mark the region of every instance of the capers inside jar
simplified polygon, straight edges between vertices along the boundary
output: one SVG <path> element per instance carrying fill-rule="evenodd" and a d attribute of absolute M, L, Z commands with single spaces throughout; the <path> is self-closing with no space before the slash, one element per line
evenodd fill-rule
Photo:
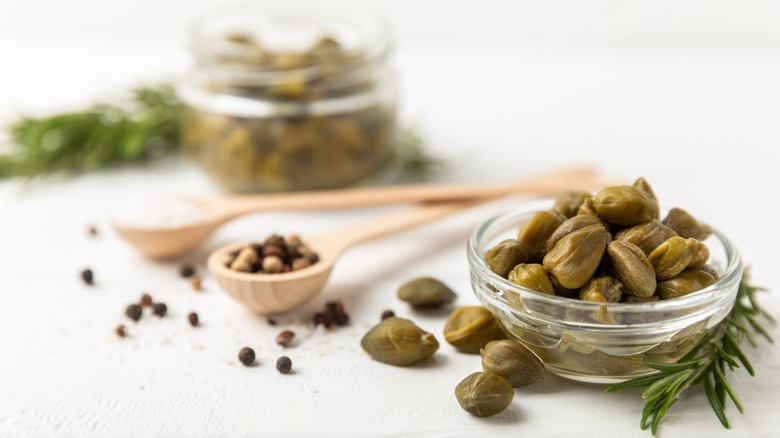
<path fill-rule="evenodd" d="M 714 270 L 708 264 L 709 250 L 702 240 L 709 236 L 711 229 L 694 218 L 690 213 L 678 208 L 672 209 L 664 220 L 660 221 L 658 200 L 648 182 L 642 177 L 632 185 L 608 187 L 593 195 L 581 192 L 564 191 L 556 201 L 554 210 L 537 212 L 529 221 L 520 226 L 518 239 L 506 239 L 484 255 L 488 265 L 495 273 L 523 287 L 540 293 L 577 297 L 581 300 L 605 303 L 632 303 L 671 299 L 698 291 L 718 281 Z M 521 299 L 511 295 L 509 304 L 521 308 Z M 603 315 L 595 315 L 598 322 L 610 321 Z M 685 233 L 681 237 L 672 226 Z"/>
<path fill-rule="evenodd" d="M 246 17 L 209 17 L 196 25 L 192 45 L 198 68 L 180 87 L 179 93 L 185 104 L 182 126 L 182 149 L 201 163 L 217 182 L 229 190 L 242 192 L 317 189 L 348 185 L 374 174 L 393 154 L 396 130 L 396 94 L 393 75 L 388 63 L 390 44 L 383 28 L 366 17 L 340 17 L 301 11 L 291 18 L 289 12 L 262 11 L 254 22 Z"/>

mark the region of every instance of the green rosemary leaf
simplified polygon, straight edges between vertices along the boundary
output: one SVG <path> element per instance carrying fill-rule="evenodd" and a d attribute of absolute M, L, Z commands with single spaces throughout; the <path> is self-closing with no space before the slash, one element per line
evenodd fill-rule
<path fill-rule="evenodd" d="M 660 423 L 665 416 L 670 406 L 675 402 L 676 398 L 672 393 L 666 397 L 664 401 L 659 408 L 655 411 L 652 422 L 651 427 L 651 432 L 653 436 L 657 435 L 657 430 Z"/>
<path fill-rule="evenodd" d="M 656 411 L 661 402 L 657 401 L 657 400 L 651 403 L 647 403 L 643 410 L 642 415 L 640 422 L 640 428 L 644 431 L 647 427 L 647 421 L 652 413 Z"/>
<path fill-rule="evenodd" d="M 728 352 L 723 348 L 717 345 L 713 344 L 713 348 L 717 351 L 721 359 L 728 363 L 733 367 L 739 367 L 739 365 L 736 360 L 732 357 L 732 354 Z"/>
<path fill-rule="evenodd" d="M 724 342 L 728 344 L 729 348 L 729 352 L 738 358 L 741 363 L 746 370 L 751 376 L 755 376 L 755 371 L 752 365 L 745 355 L 739 347 L 738 343 L 732 337 L 728 336 L 732 334 L 727 331 Z"/>
<path fill-rule="evenodd" d="M 764 328 L 757 322 L 753 316 L 747 315 L 745 318 L 751 326 L 753 330 L 760 334 L 770 343 L 774 344 L 774 340 Z M 748 333 L 750 332 L 745 332 Z"/>
<path fill-rule="evenodd" d="M 662 371 L 671 372 L 675 372 L 682 371 L 701 364 L 700 360 L 682 362 L 672 363 L 666 363 L 651 361 L 649 360 L 644 363 L 649 367 Z"/>
<path fill-rule="evenodd" d="M 724 392 L 720 397 L 722 406 L 724 404 L 725 398 L 725 394 L 727 394 L 737 408 L 740 413 L 744 415 L 744 409 L 733 390 L 731 386 L 728 382 L 723 372 L 721 362 L 716 361 L 713 368 L 715 377 L 718 385 Z"/>
<path fill-rule="evenodd" d="M 650 401 L 668 392 L 669 388 L 673 387 L 678 381 L 687 379 L 692 372 L 691 368 L 683 371 L 672 373 L 660 379 L 649 386 L 642 395 L 643 399 L 646 401 Z"/>
<path fill-rule="evenodd" d="M 705 391 L 708 399 L 717 417 L 723 426 L 729 430 L 730 426 L 724 412 L 723 407 L 715 391 L 713 383 L 711 377 L 705 376 L 704 381 Z"/>
<path fill-rule="evenodd" d="M 609 386 L 605 390 L 606 393 L 610 393 L 632 388 L 644 387 L 653 383 L 664 376 L 661 374 L 652 374 L 652 375 L 641 377 L 636 378 L 623 382 Z"/>
<path fill-rule="evenodd" d="M 721 382 L 720 382 L 716 380 L 715 383 L 715 392 L 721 405 L 721 406 L 725 406 L 726 400 L 726 395 L 724 387 Z"/>

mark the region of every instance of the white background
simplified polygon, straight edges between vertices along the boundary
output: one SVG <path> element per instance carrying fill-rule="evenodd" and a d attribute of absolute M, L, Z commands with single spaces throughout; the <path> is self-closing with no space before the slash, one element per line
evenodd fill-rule
<path fill-rule="evenodd" d="M 174 158 L 152 165 L 24 185 L 14 181 L 0 184 L 0 435 L 123 435 L 473 436 L 499 433 L 529 436 L 650 436 L 636 427 L 642 406 L 638 393 L 603 395 L 601 387 L 570 382 L 551 376 L 540 384 L 519 391 L 509 411 L 492 419 L 475 419 L 460 410 L 451 391 L 460 379 L 479 368 L 478 358 L 457 353 L 445 342 L 434 360 L 422 367 L 402 370 L 373 362 L 359 349 L 358 340 L 386 307 L 415 320 L 442 340 L 443 314 L 416 314 L 395 299 L 395 288 L 419 274 L 438 276 L 459 291 L 458 305 L 473 304 L 464 252 L 466 235 L 482 219 L 520 201 L 515 199 L 354 249 L 341 261 L 323 295 L 298 312 L 280 318 L 281 326 L 272 328 L 228 299 L 208 277 L 205 292 L 196 295 L 176 274 L 177 262 L 162 264 L 145 261 L 121 243 L 104 222 L 107 209 L 124 198 L 164 192 L 194 195 L 219 192 L 199 170 Z M 568 163 L 591 163 L 613 178 L 648 177 L 665 206 L 681 205 L 724 231 L 738 244 L 758 283 L 780 291 L 777 220 L 780 154 L 780 3 L 767 1 L 427 1 L 351 2 L 383 11 L 394 27 L 398 46 L 395 62 L 402 79 L 405 118 L 423 126 L 432 149 L 451 159 L 454 168 L 442 179 L 455 181 L 502 180 Z M 186 26 L 191 18 L 224 2 L 212 1 L 0 0 L 0 118 L 10 120 L 15 113 L 81 106 L 126 85 L 179 74 L 187 69 Z M 777 376 L 780 371 L 777 348 L 750 351 L 759 375 L 734 374 L 734 384 L 747 410 L 743 417 L 729 406 L 732 431 L 723 431 L 701 394 L 684 398 L 669 414 L 661 436 L 772 436 L 780 429 Z M 267 235 L 272 231 L 316 234 L 381 214 L 386 208 L 338 212 L 254 215 L 232 223 L 186 260 L 200 264 L 220 244 Z M 169 305 L 171 317 L 160 320 L 145 316 L 125 341 L 111 335 L 126 305 L 146 290 Z M 325 299 L 344 298 L 354 321 L 350 327 L 332 334 L 304 324 Z M 281 350 L 272 343 L 276 332 L 289 325 L 305 339 L 288 353 L 298 373 L 281 377 L 272 367 Z M 235 354 L 245 344 L 256 348 L 261 366 L 246 369 L 237 363 Z M 96 270 L 97 287 L 82 287 L 76 275 L 86 265 Z M 186 325 L 186 313 L 197 309 L 205 325 L 195 330 Z M 761 298 L 779 316 L 780 302 L 775 291 Z M 84 230 L 89 223 L 99 224 L 100 238 L 88 239 Z"/>

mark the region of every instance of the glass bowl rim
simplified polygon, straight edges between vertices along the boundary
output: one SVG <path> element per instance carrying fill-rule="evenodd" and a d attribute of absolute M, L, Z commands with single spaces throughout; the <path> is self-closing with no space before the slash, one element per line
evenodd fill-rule
<path fill-rule="evenodd" d="M 597 311 L 605 307 L 619 313 L 653 313 L 685 310 L 722 298 L 729 293 L 729 289 L 722 286 L 738 281 L 742 274 L 742 258 L 735 244 L 718 229 L 712 226 L 712 234 L 723 246 L 727 260 L 727 264 L 719 279 L 714 284 L 694 293 L 673 299 L 642 303 L 609 303 L 591 302 L 540 293 L 515 284 L 492 272 L 478 248 L 486 232 L 496 225 L 509 219 L 542 210 L 549 210 L 554 199 L 547 198 L 525 203 L 519 207 L 494 215 L 476 227 L 469 238 L 467 252 L 470 269 L 481 277 L 501 286 L 505 289 L 510 289 L 520 293 L 523 300 L 528 299 L 547 305 L 574 308 L 584 312 Z M 642 325 L 656 325 L 660 322 L 642 324 L 621 324 L 569 322 L 549 316 L 532 314 L 524 310 L 511 307 L 506 300 L 485 292 L 475 290 L 476 295 L 481 295 L 502 310 L 518 313 L 548 322 L 555 321 L 561 324 L 607 329 L 634 327 Z"/>

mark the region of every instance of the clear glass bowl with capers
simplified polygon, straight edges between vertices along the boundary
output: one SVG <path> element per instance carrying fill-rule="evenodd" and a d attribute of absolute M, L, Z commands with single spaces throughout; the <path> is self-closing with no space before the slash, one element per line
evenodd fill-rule
<path fill-rule="evenodd" d="M 346 186 L 373 175 L 390 159 L 396 143 L 396 88 L 394 74 L 390 65 L 391 39 L 383 20 L 366 13 L 309 8 L 305 10 L 244 3 L 200 18 L 191 27 L 190 45 L 196 61 L 195 69 L 181 81 L 177 90 L 184 104 L 181 141 L 183 151 L 198 162 L 223 188 L 237 192 L 310 190 Z"/>
<path fill-rule="evenodd" d="M 521 286 L 494 272 L 486 261 L 486 254 L 508 236 L 516 235 L 519 228 L 530 221 L 538 211 L 551 211 L 555 200 L 542 200 L 490 218 L 473 232 L 468 243 L 468 254 L 472 288 L 480 302 L 500 320 L 507 334 L 521 341 L 541 358 L 550 372 L 569 379 L 595 383 L 614 383 L 657 372 L 645 364 L 646 360 L 668 363 L 676 362 L 686 354 L 706 332 L 723 320 L 733 308 L 743 269 L 740 255 L 736 247 L 723 233 L 713 228 L 705 243 L 709 249 L 708 269 L 715 270 L 718 279 L 714 284 L 692 293 L 671 299 L 642 302 L 594 302 L 552 294 L 546 294 Z"/>

